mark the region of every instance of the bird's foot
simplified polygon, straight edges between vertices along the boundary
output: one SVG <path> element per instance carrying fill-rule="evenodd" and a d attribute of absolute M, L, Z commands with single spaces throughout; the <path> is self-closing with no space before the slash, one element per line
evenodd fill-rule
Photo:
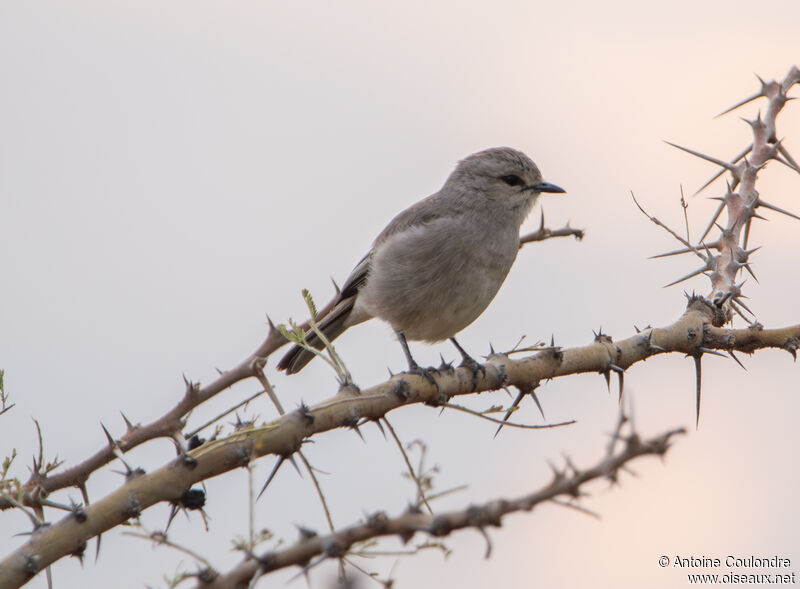
<path fill-rule="evenodd" d="M 468 368 L 472 374 L 472 390 L 476 391 L 481 378 L 486 376 L 486 370 L 484 366 L 469 356 L 465 356 L 462 362 L 459 366 L 460 367 Z"/>
<path fill-rule="evenodd" d="M 420 366 L 415 362 L 410 362 L 408 370 L 406 371 L 408 374 L 412 374 L 423 377 L 435 387 L 438 392 L 439 389 L 438 384 L 435 379 L 434 374 L 436 371 L 433 367 L 424 368 Z"/>

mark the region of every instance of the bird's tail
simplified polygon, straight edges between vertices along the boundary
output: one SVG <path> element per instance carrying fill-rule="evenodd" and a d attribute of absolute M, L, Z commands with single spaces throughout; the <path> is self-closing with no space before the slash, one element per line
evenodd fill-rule
<path fill-rule="evenodd" d="M 329 341 L 333 341 L 350 326 L 345 324 L 353 308 L 356 297 L 352 296 L 342 300 L 326 315 L 322 318 L 318 325 L 319 329 Z M 298 372 L 303 368 L 314 358 L 315 354 L 295 344 L 281 359 L 277 366 L 278 370 L 284 370 L 288 374 L 293 374 Z M 324 344 L 315 332 L 309 330 L 306 334 L 306 340 L 309 345 L 319 350 L 323 350 Z"/>

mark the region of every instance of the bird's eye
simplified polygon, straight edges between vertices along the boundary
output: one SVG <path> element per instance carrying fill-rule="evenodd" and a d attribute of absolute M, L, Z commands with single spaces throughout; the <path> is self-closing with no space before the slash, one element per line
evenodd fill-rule
<path fill-rule="evenodd" d="M 511 186 L 523 186 L 523 181 L 519 176 L 511 174 L 513 175 L 506 175 L 499 178 L 508 185 Z"/>

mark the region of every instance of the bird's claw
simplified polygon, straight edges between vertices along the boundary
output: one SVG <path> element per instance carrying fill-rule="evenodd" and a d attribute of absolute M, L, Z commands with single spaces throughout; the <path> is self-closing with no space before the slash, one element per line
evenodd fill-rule
<path fill-rule="evenodd" d="M 434 374 L 436 371 L 433 367 L 423 368 L 415 363 L 411 365 L 407 371 L 408 374 L 412 374 L 423 377 L 435 387 L 438 392 L 439 390 L 439 386 L 435 379 Z"/>
<path fill-rule="evenodd" d="M 477 390 L 481 378 L 486 376 L 486 370 L 484 366 L 469 356 L 463 357 L 462 363 L 458 366 L 461 368 L 466 368 L 470 370 L 472 374 L 472 391 Z"/>

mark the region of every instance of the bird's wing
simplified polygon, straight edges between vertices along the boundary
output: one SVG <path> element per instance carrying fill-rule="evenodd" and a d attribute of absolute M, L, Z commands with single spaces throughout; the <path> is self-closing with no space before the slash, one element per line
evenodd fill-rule
<path fill-rule="evenodd" d="M 366 254 L 351 272 L 345 281 L 341 290 L 340 296 L 340 300 L 356 295 L 366 281 L 372 253 L 372 250 Z"/>
<path fill-rule="evenodd" d="M 436 206 L 436 193 L 418 202 L 397 215 L 378 236 L 374 242 L 372 250 L 364 256 L 351 272 L 344 283 L 340 295 L 340 300 L 357 294 L 366 281 L 374 248 L 391 236 L 406 229 L 431 222 L 439 218 L 448 211 Z"/>
<path fill-rule="evenodd" d="M 406 230 L 412 227 L 426 224 L 452 212 L 447 207 L 443 207 L 438 202 L 439 193 L 435 193 L 409 207 L 394 217 L 386 227 L 378 236 L 373 245 L 374 248 L 391 236 L 395 234 Z"/>

